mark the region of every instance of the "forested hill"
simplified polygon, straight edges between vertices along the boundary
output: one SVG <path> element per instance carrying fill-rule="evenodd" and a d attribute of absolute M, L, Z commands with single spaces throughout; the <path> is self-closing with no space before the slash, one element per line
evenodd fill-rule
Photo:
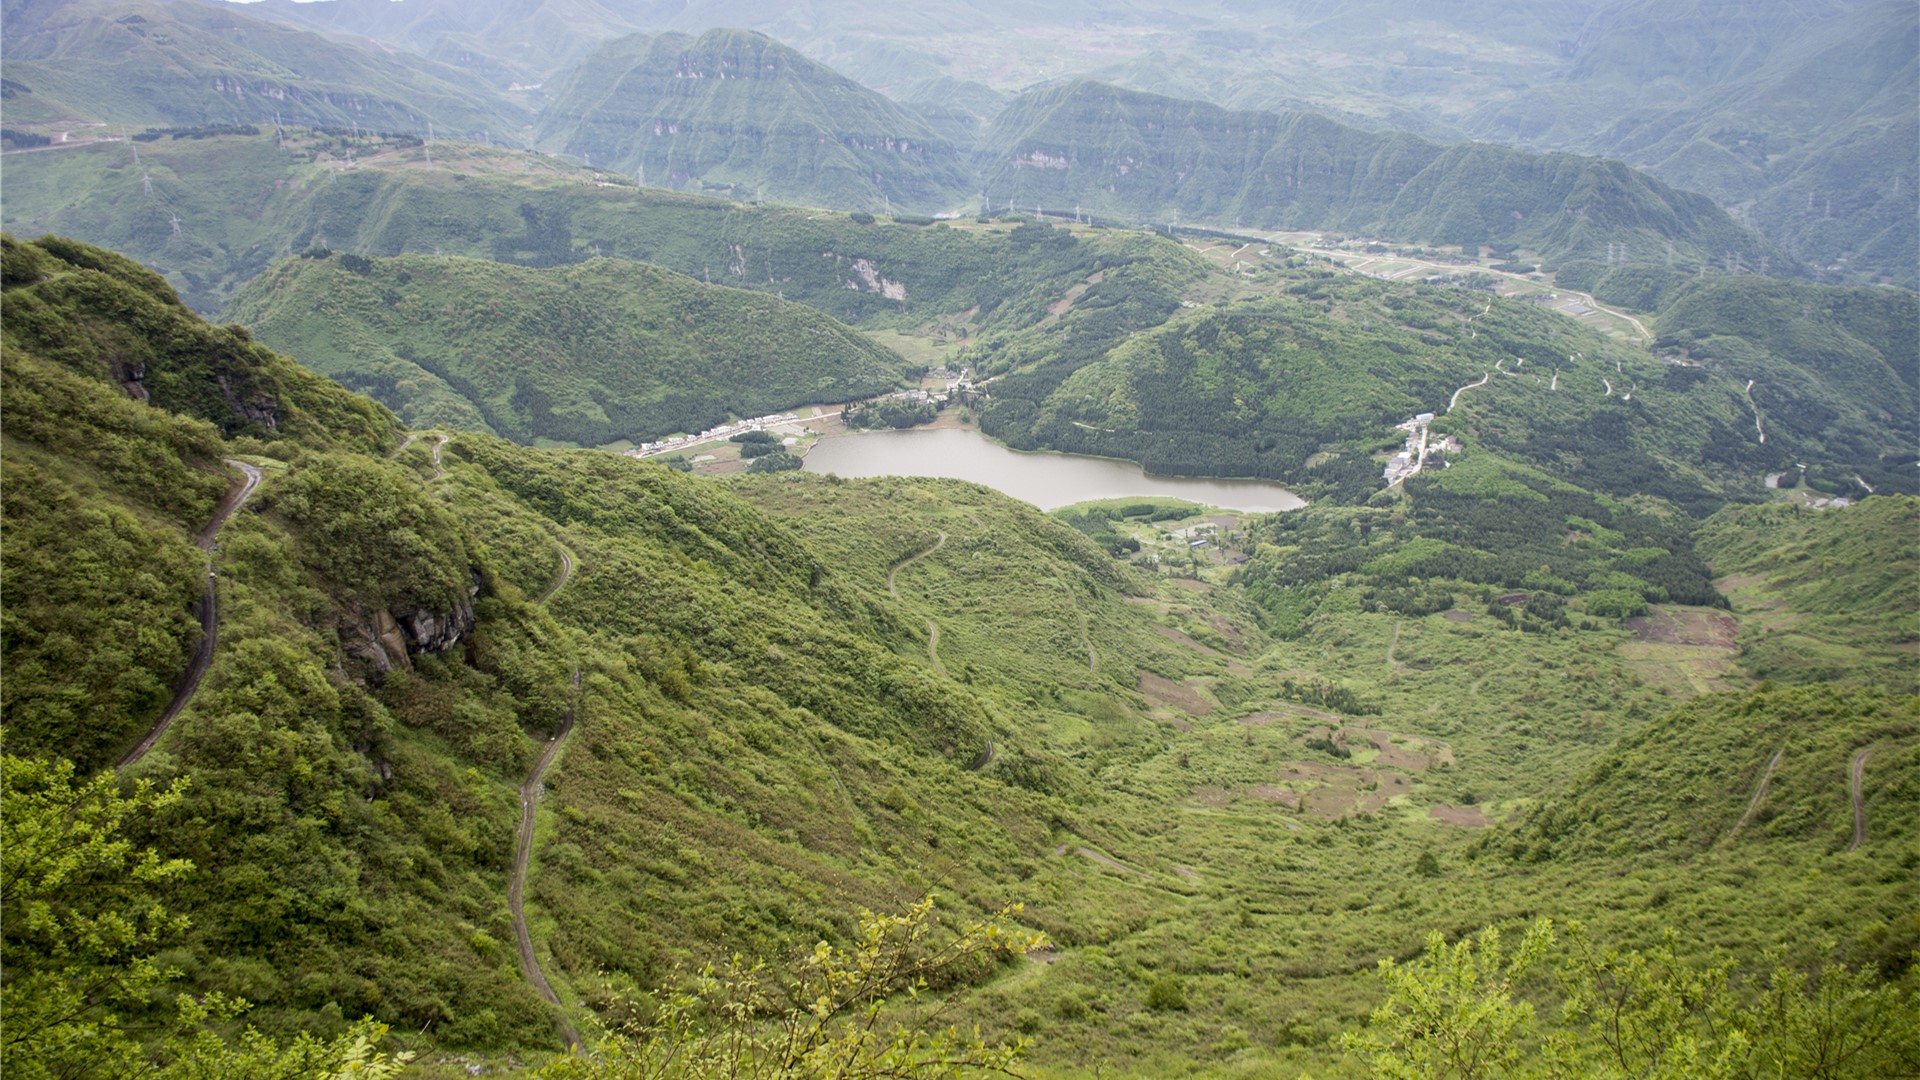
<path fill-rule="evenodd" d="M 542 144 L 658 186 L 723 192 L 742 200 L 767 200 L 859 210 L 942 210 L 974 189 L 966 165 L 955 148 L 893 102 L 761 34 L 716 29 L 696 38 L 677 34 L 625 37 L 595 48 L 567 78 L 543 109 L 539 131 Z"/>
<path fill-rule="evenodd" d="M 1409 135 L 1363 132 L 1308 113 L 1235 112 L 1204 103 L 1135 92 L 1086 80 L 1023 94 L 996 118 L 981 151 L 985 190 L 995 205 L 1040 206 L 1164 222 L 1174 217 L 1240 227 L 1356 230 L 1439 244 L 1516 243 L 1558 258 L 1590 256 L 1615 242 L 1654 251 L 1671 242 L 1687 264 L 1710 262 L 1729 250 L 1785 261 L 1771 245 L 1702 196 L 1680 191 L 1616 162 L 1474 144 L 1443 147 Z"/>
<path fill-rule="evenodd" d="M 117 129 L 155 127 L 186 129 L 283 124 L 354 127 L 413 135 L 468 138 L 505 137 L 528 123 L 528 114 L 480 78 L 422 57 L 395 54 L 247 15 L 241 6 L 192 0 L 80 0 L 69 4 L 7 4 L 7 32 L 3 53 L 7 68 L 6 112 L 9 124 L 45 121 L 103 122 Z"/>
<path fill-rule="evenodd" d="M 899 385 L 905 361 L 817 310 L 758 292 L 709 284 L 646 264 L 602 258 L 563 268 L 537 269 L 466 259 L 414 256 L 371 260 L 345 255 L 289 260 L 249 284 L 230 308 L 233 317 L 254 328 L 262 341 L 387 404 L 413 427 L 447 426 L 502 435 L 523 443 L 543 438 L 588 446 L 704 429 L 734 416 L 758 416 L 800 405 L 870 397 Z"/>

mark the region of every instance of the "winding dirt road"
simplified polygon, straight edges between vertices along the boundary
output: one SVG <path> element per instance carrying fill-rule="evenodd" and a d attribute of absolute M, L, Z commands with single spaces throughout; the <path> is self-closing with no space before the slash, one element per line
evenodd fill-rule
<path fill-rule="evenodd" d="M 431 456 L 435 471 L 430 479 L 437 480 L 445 477 L 445 471 L 441 461 L 441 449 L 450 441 L 450 436 L 441 435 L 436 437 Z"/>
<path fill-rule="evenodd" d="M 1447 410 L 1449 414 L 1457 404 L 1460 395 L 1467 390 L 1486 385 L 1490 380 L 1491 372 L 1483 374 L 1482 379 L 1475 383 L 1468 384 L 1456 389 L 1451 398 Z"/>
<path fill-rule="evenodd" d="M 210 559 L 206 584 L 200 604 L 202 635 L 188 666 L 166 708 L 141 741 L 118 761 L 118 767 L 124 768 L 137 762 L 149 752 L 192 698 L 210 666 L 217 635 L 217 593 L 215 572 Z M 220 528 L 251 494 L 262 480 L 262 473 L 257 467 L 232 459 L 224 459 L 224 463 L 240 470 L 245 478 L 223 498 L 211 520 L 195 537 L 195 545 L 210 554 Z"/>
<path fill-rule="evenodd" d="M 576 663 L 571 673 L 572 697 L 559 727 L 549 740 L 520 789 L 520 817 L 516 829 L 516 849 L 508 898 L 515 934 L 519 963 L 524 977 L 541 997 L 556 1008 L 555 1025 L 571 1050 L 579 1045 L 578 1034 L 565 1015 L 564 1007 L 540 967 L 524 912 L 524 897 L 533 844 L 543 778 L 573 729 L 580 690 L 580 669 Z M 570 550 L 560 545 L 562 564 L 560 573 L 535 603 L 545 605 L 570 579 L 576 565 Z M 437 468 L 439 449 L 447 439 L 442 437 L 433 449 Z"/>
<path fill-rule="evenodd" d="M 1866 840 L 1866 820 L 1862 793 L 1865 765 L 1872 748 L 1863 748 L 1854 755 L 1850 764 L 1850 793 L 1853 816 L 1853 837 L 1849 850 L 1857 850 Z"/>
<path fill-rule="evenodd" d="M 900 561 L 888 572 L 887 585 L 889 593 L 893 598 L 898 599 L 899 594 L 895 585 L 895 579 L 898 572 L 909 565 L 934 553 L 942 548 L 947 539 L 947 534 L 941 530 L 936 541 L 929 547 Z"/>
<path fill-rule="evenodd" d="M 1755 814 L 1765 795 L 1770 780 L 1784 754 L 1785 748 L 1783 745 L 1771 759 L 1746 810 L 1723 842 L 1723 846 L 1730 843 Z"/>
<path fill-rule="evenodd" d="M 558 730 L 550 739 L 520 790 L 521 813 L 516 832 L 516 852 L 508 900 L 516 937 L 519 962 L 523 975 L 541 997 L 558 1010 L 563 1007 L 539 965 L 524 912 L 524 892 L 535 832 L 535 824 L 543 777 L 573 728 L 581 674 L 577 665 L 570 676 L 574 695 Z M 555 1014 L 555 1022 L 570 1049 L 579 1046 L 578 1034 L 561 1010 Z"/>
<path fill-rule="evenodd" d="M 563 587 L 568 583 L 575 567 L 573 556 L 563 545 L 559 549 L 562 564 L 559 573 L 550 585 L 534 602 L 539 605 L 544 605 Z"/>

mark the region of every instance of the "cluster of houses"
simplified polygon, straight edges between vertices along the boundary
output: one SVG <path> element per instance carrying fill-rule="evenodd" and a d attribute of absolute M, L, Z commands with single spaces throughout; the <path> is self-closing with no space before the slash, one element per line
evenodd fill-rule
<path fill-rule="evenodd" d="M 757 431 L 782 424 L 799 422 L 797 415 L 790 413 L 769 415 L 717 426 L 695 435 L 688 435 L 652 442 L 645 442 L 633 449 L 626 451 L 627 456 L 643 458 L 687 448 L 697 444 L 731 438 L 735 435 L 751 431 Z"/>

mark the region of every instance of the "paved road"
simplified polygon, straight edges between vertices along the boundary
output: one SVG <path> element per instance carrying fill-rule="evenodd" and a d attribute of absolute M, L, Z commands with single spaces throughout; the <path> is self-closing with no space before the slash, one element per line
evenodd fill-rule
<path fill-rule="evenodd" d="M 138 744 L 119 760 L 118 766 L 124 768 L 137 762 L 149 752 L 192 698 L 210 665 L 217 634 L 217 589 L 214 569 L 210 566 L 200 606 L 202 636 L 187 669 L 168 704 L 156 722 Z M 257 467 L 232 459 L 225 459 L 226 464 L 240 470 L 244 475 L 242 482 L 229 491 L 219 505 L 212 519 L 195 537 L 196 546 L 210 553 L 219 530 L 260 483 L 263 474 Z"/>

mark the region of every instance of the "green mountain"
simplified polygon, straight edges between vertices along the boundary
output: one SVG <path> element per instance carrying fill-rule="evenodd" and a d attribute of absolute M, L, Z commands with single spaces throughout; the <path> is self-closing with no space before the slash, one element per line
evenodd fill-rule
<path fill-rule="evenodd" d="M 27 153 L 9 158 L 5 222 L 22 233 L 69 232 L 116 245 L 166 271 L 188 304 L 209 315 L 223 309 L 237 287 L 283 257 L 317 246 L 368 257 L 437 252 L 536 265 L 562 265 L 598 255 L 648 261 L 690 276 L 755 289 L 805 303 L 847 322 L 916 325 L 934 316 L 972 312 L 968 326 L 1043 317 L 1049 300 L 1106 255 L 1150 245 L 1149 237 L 1114 233 L 1087 241 L 1034 245 L 1001 229 L 975 231 L 934 225 L 876 224 L 837 215 L 775 207 L 756 207 L 646 188 L 526 153 L 469 144 L 436 144 L 429 167 L 425 148 L 404 139 L 293 130 L 284 146 L 270 134 L 157 141 L 143 146 L 137 165 L 125 143 L 95 143 L 53 153 Z"/>
<path fill-rule="evenodd" d="M 1920 248 L 1911 227 L 1919 179 L 1914 126 L 1920 22 L 1910 5 L 1891 3 L 1773 7 L 1712 3 L 1681 5 L 1636 3 L 1595 15 L 1569 70 L 1557 79 L 1475 113 L 1464 125 L 1479 136 L 1557 146 L 1629 161 L 1668 182 L 1736 207 L 1772 240 L 1835 281 L 1869 281 L 1884 277 L 1912 289 Z M 1612 118 L 1595 126 L 1594 114 Z"/>
<path fill-rule="evenodd" d="M 67 241 L 7 242 L 4 251 L 4 702 L 8 827 L 95 820 L 42 806 L 63 758 L 94 774 L 153 731 L 207 624 L 216 628 L 204 676 L 154 744 L 114 777 L 185 789 L 117 827 L 164 875 L 9 878 L 62 919 L 165 908 L 119 953 L 10 918 L 1 941 L 10 1074 L 122 1060 L 171 1068 L 134 1044 L 173 1022 L 174 993 L 244 995 L 260 1032 L 339 1035 L 370 1014 L 431 1060 L 523 1069 L 631 1017 L 625 1004 L 737 950 L 785 962 L 853 939 L 856 908 L 898 909 L 930 890 L 955 922 L 1014 900 L 1055 945 L 1044 957 L 956 973 L 947 1019 L 997 1042 L 1032 1036 L 1035 1071 L 1223 1074 L 1356 1068 L 1330 1041 L 1367 1023 L 1379 957 L 1416 955 L 1430 927 L 1454 936 L 1547 914 L 1624 948 L 1656 948 L 1669 926 L 1689 957 L 1723 945 L 1742 973 L 1845 960 L 1868 971 L 1866 993 L 1898 995 L 1909 978 L 1911 825 L 1913 698 L 1863 686 L 1867 669 L 1820 687 L 1745 690 L 1716 594 L 1676 501 L 1585 491 L 1500 454 L 1478 453 L 1375 504 L 1209 521 L 1193 506 L 1102 504 L 1053 517 L 969 483 L 784 475 L 713 480 L 591 451 L 539 451 L 473 432 L 401 433 L 385 410 L 186 310 L 160 278 L 115 255 Z M 1762 515 L 1713 527 L 1781 564 L 1765 571 L 1780 616 L 1843 610 L 1862 592 L 1793 555 L 1814 529 L 1911 569 L 1910 501 L 1873 498 L 1855 521 Z M 1194 268 L 1159 243 L 1161 257 L 1109 268 L 1075 301 L 1137 309 Z M 48 1014 L 46 991 L 134 957 L 157 964 L 138 986 L 109 986 L 72 1020 Z M 1245 563 L 1203 565 L 1184 538 L 1206 526 Z M 464 268 L 408 258 L 366 269 L 421 276 Z M 1113 540 L 1182 553 L 1178 578 Z M 1853 643 L 1882 656 L 1909 639 L 1867 635 L 1860 610 Z M 284 272 L 354 274 L 338 255 Z"/>
<path fill-rule="evenodd" d="M 1655 352 L 1610 340 L 1559 313 L 1478 290 L 1405 285 L 1302 267 L 1228 285 L 1171 274 L 1110 274 L 1052 320 L 1018 332 L 984 338 L 964 355 L 996 377 L 981 427 L 1019 449 L 1044 448 L 1127 458 L 1163 474 L 1274 478 L 1312 497 L 1362 503 L 1381 490 L 1384 459 L 1406 442 L 1395 426 L 1423 412 L 1439 414 L 1432 430 L 1594 491 L 1620 496 L 1653 495 L 1705 511 L 1721 499 L 1757 497 L 1764 474 L 1810 463 L 1818 477 L 1860 477 L 1877 491 L 1914 491 L 1912 414 L 1913 384 L 1897 370 L 1898 328 L 1915 316 L 1911 293 L 1798 285 L 1747 278 L 1696 279 L 1682 274 Z"/>
<path fill-rule="evenodd" d="M 1534 155 L 1482 143 L 1443 147 L 1410 136 L 1369 134 L 1310 114 L 1233 112 L 1200 102 L 1166 98 L 1080 80 L 1021 96 L 996 119 L 981 152 L 988 162 L 984 184 L 990 201 L 1164 222 L 1176 217 L 1238 227 L 1352 230 L 1439 244 L 1514 244 L 1557 258 L 1588 256 L 1606 244 L 1677 248 L 1689 264 L 1710 260 L 1726 249 L 1758 254 L 1773 249 L 1705 198 L 1675 189 L 1616 163 L 1561 155 Z"/>
<path fill-rule="evenodd" d="M 526 125 L 529 116 L 475 77 L 424 59 L 392 55 L 364 44 L 345 43 L 244 14 L 231 5 L 190 2 L 148 3 L 91 0 L 74 4 L 8 3 L 5 53 L 10 91 L 7 100 L 8 122 L 91 121 L 115 127 L 194 128 L 286 124 L 351 127 L 427 136 L 430 124 L 440 137 L 511 137 Z"/>
<path fill-rule="evenodd" d="M 597 165 L 669 187 L 724 192 L 737 197 L 856 209 L 943 210 L 972 188 L 965 164 L 953 147 L 890 101 L 763 35 L 742 31 L 711 31 L 697 38 L 677 34 L 626 37 L 597 48 L 559 85 L 541 114 L 540 142 Z"/>
<path fill-rule="evenodd" d="M 467 259 L 416 256 L 370 260 L 345 256 L 291 260 L 251 281 L 229 309 L 267 344 L 354 389 L 371 394 L 415 427 L 445 426 L 506 436 L 520 442 L 545 439 L 590 445 L 657 438 L 678 430 L 698 431 L 734 416 L 758 416 L 802 405 L 871 397 L 899 385 L 904 361 L 814 309 L 748 290 L 714 286 L 646 264 L 604 259 L 546 271 Z"/>

